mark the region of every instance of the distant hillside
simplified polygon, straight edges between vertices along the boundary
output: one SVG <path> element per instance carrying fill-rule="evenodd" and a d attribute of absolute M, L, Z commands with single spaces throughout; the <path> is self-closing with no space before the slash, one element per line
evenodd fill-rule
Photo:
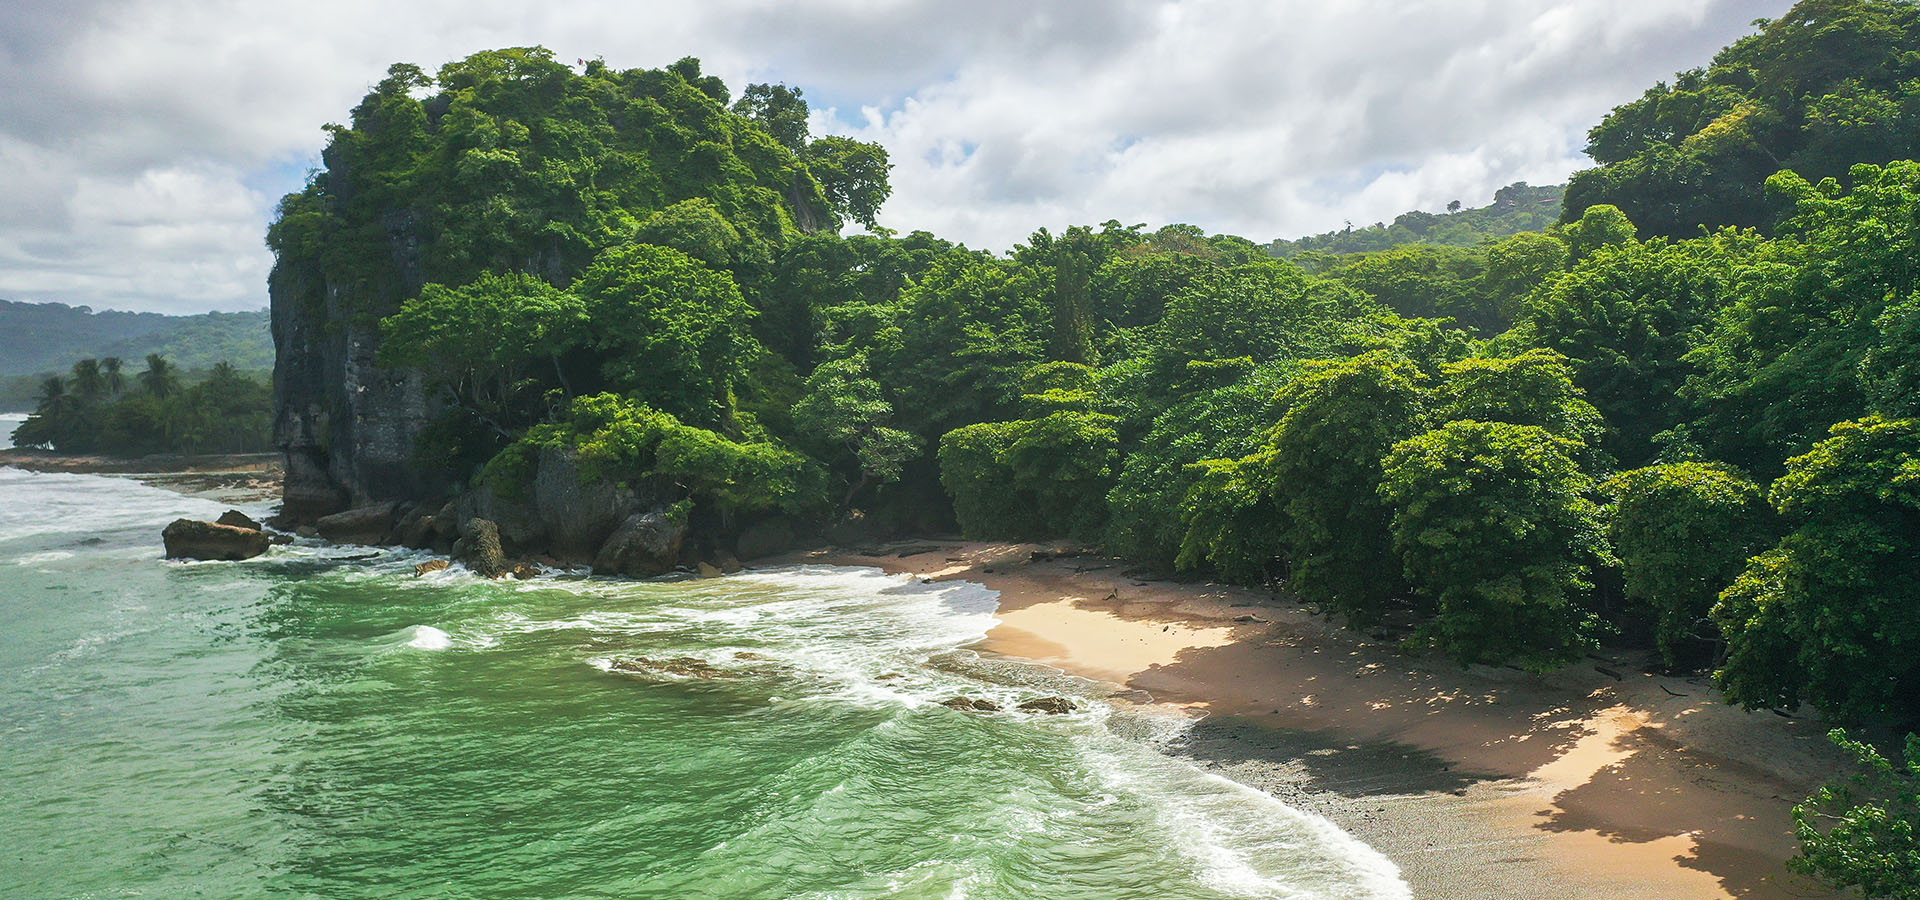
<path fill-rule="evenodd" d="M 1290 240 L 1276 239 L 1267 246 L 1270 254 L 1289 259 L 1302 252 L 1313 251 L 1340 254 L 1381 250 L 1409 244 L 1473 246 L 1489 239 L 1506 237 L 1521 232 L 1541 230 L 1557 222 L 1565 186 L 1534 187 L 1520 181 L 1497 191 L 1491 205 L 1445 213 L 1412 211 L 1399 215 L 1391 225 L 1380 223 L 1358 229 L 1353 228 Z"/>
<path fill-rule="evenodd" d="M 117 356 L 134 361 L 157 351 L 183 369 L 203 369 L 223 360 L 242 370 L 267 370 L 273 366 L 273 350 L 266 311 L 173 316 L 75 307 L 57 303 L 25 303 L 0 300 L 0 376 L 21 375 L 67 370 L 76 360 L 88 357 Z"/>

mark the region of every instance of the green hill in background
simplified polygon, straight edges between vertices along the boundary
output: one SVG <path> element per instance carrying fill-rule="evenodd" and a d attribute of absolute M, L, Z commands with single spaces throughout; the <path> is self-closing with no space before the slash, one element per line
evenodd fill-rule
<path fill-rule="evenodd" d="M 1439 213 L 1410 211 L 1397 216 L 1392 224 L 1378 223 L 1358 229 L 1352 227 L 1291 240 L 1277 239 L 1268 244 L 1269 253 L 1288 260 L 1305 251 L 1340 254 L 1382 250 L 1413 244 L 1469 247 L 1522 232 L 1539 231 L 1555 223 L 1560 215 L 1564 186 L 1535 187 L 1520 181 L 1498 190 L 1491 205 Z"/>
<path fill-rule="evenodd" d="M 266 310 L 229 313 L 215 312 L 186 316 L 106 310 L 100 311 L 58 303 L 26 303 L 0 300 L 0 376 L 25 375 L 65 370 L 81 358 L 115 356 L 135 361 L 157 351 L 183 369 L 204 369 L 224 360 L 240 370 L 266 370 L 272 367 L 274 354 Z"/>

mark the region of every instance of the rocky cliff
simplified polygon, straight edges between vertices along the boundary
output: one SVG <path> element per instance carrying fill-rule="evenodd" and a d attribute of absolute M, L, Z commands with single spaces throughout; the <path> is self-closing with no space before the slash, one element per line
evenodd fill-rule
<path fill-rule="evenodd" d="M 336 283 L 317 266 L 298 259 L 281 259 L 270 278 L 271 321 L 275 347 L 276 445 L 287 455 L 282 514 L 294 522 L 307 522 L 343 509 L 382 500 L 423 497 L 444 488 L 451 474 L 409 464 L 414 442 L 434 411 L 417 372 L 377 367 L 378 319 L 397 310 L 401 297 L 417 292 L 421 280 L 416 237 L 404 219 L 388 231 L 400 290 L 385 294 Z"/>

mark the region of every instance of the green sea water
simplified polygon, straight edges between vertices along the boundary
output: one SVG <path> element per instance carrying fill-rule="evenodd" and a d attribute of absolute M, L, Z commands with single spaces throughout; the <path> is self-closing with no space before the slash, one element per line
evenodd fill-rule
<path fill-rule="evenodd" d="M 409 552 L 296 544 L 244 563 L 172 563 L 159 560 L 158 529 L 174 516 L 216 516 L 224 505 L 106 477 L 0 473 L 0 898 L 1101 898 L 1406 898 L 1392 865 L 1329 824 L 1164 755 L 1156 749 L 1186 724 L 1176 714 L 1106 702 L 1095 684 L 965 650 L 994 623 L 994 593 L 973 584 L 925 584 L 868 570 L 794 567 L 705 580 L 638 582 L 567 576 L 488 583 L 456 569 L 415 578 Z M 1011 705 L 1038 696 L 1072 695 L 1080 709 L 1065 716 L 959 713 L 937 702 L 960 694 Z"/>

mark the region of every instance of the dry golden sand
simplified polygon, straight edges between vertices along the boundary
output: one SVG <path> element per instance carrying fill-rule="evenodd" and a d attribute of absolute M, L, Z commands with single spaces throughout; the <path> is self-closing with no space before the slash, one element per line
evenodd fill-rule
<path fill-rule="evenodd" d="M 1403 656 L 1392 643 L 1331 626 L 1298 606 L 1252 590 L 1131 578 L 1117 562 L 1090 557 L 1032 560 L 1035 545 L 942 542 L 808 554 L 803 559 L 979 582 L 1000 591 L 1001 621 L 978 650 L 1036 661 L 1205 711 L 1185 750 L 1196 762 L 1337 822 L 1396 861 L 1419 898 L 1582 900 L 1759 900 L 1835 896 L 1783 868 L 1795 850 L 1788 808 L 1840 767 L 1816 722 L 1728 708 L 1702 679 L 1651 675 L 1624 658 L 1592 660 L 1547 676 Z"/>

